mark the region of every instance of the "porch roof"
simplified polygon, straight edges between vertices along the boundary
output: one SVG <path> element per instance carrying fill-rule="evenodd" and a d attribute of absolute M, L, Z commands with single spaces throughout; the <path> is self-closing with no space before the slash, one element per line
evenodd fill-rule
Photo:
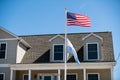
<path fill-rule="evenodd" d="M 64 69 L 64 63 L 54 63 L 48 64 L 44 63 L 42 64 L 11 64 L 10 66 L 11 70 L 51 70 Z M 86 63 L 81 63 L 80 66 L 76 66 L 78 65 L 75 63 L 67 63 L 67 69 L 85 69 L 83 68 L 90 69 L 102 69 L 113 68 L 111 67 L 115 66 L 115 62 L 101 62 L 97 63 L 99 62 L 93 62 L 95 63 L 91 62 L 93 63 L 88 62 Z"/>

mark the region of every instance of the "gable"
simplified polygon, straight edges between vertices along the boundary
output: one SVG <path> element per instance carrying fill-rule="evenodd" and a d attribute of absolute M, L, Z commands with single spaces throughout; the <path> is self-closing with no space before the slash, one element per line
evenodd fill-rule
<path fill-rule="evenodd" d="M 0 27 L 0 39 L 13 38 L 17 38 L 17 36 L 3 28 Z"/>
<path fill-rule="evenodd" d="M 1 27 L 0 28 L 0 41 L 11 40 L 17 40 L 23 44 L 27 47 L 28 47 L 28 49 L 31 47 L 28 43 L 21 38 L 20 38 L 7 30 Z"/>
<path fill-rule="evenodd" d="M 65 41 L 63 36 L 61 35 L 57 35 L 48 40 L 52 43 L 50 44 L 64 44 Z"/>
<path fill-rule="evenodd" d="M 98 35 L 94 34 L 95 33 L 91 33 L 82 38 L 83 41 L 88 42 L 103 42 L 103 38 Z"/>
<path fill-rule="evenodd" d="M 64 44 L 65 42 L 63 38 L 59 37 L 56 38 L 50 42 L 53 44 Z"/>
<path fill-rule="evenodd" d="M 50 41 L 50 42 L 57 38 L 65 39 L 64 38 L 63 36 L 58 34 L 58 35 L 55 36 L 48 40 Z"/>
<path fill-rule="evenodd" d="M 90 36 L 84 40 L 84 43 L 89 43 L 96 42 L 101 43 L 102 41 L 94 36 Z"/>

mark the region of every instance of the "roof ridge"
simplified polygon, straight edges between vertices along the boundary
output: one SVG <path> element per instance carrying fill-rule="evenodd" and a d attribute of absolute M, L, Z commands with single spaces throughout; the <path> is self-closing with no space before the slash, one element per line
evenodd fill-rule
<path fill-rule="evenodd" d="M 27 35 L 21 35 L 17 37 L 24 37 L 37 36 L 45 36 L 58 35 L 64 35 L 64 33 L 57 33 L 59 34 L 55 33 L 56 34 L 52 33 L 54 34 L 49 33 L 51 34 L 39 34 Z M 83 34 L 96 33 L 111 33 L 111 31 L 105 31 L 101 32 L 87 32 L 75 33 L 67 33 L 68 35 L 75 34 Z"/>

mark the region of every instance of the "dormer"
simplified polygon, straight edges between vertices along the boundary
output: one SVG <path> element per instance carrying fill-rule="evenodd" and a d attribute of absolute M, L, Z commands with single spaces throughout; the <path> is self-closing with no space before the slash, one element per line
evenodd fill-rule
<path fill-rule="evenodd" d="M 61 35 L 57 35 L 55 36 L 50 39 L 49 40 L 51 44 L 50 53 L 50 61 L 53 62 L 63 62 L 64 60 L 64 37 Z"/>
<path fill-rule="evenodd" d="M 84 61 L 96 61 L 101 60 L 102 56 L 101 58 L 101 46 L 103 42 L 103 38 L 96 34 L 92 33 L 89 34 L 82 38 L 82 40 L 83 40 L 85 44 L 84 45 Z"/>

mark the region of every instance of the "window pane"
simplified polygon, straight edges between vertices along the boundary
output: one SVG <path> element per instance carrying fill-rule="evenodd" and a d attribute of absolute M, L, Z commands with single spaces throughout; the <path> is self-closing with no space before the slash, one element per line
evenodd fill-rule
<path fill-rule="evenodd" d="M 63 60 L 63 53 L 54 53 L 54 60 Z"/>
<path fill-rule="evenodd" d="M 5 51 L 0 51 L 0 58 L 5 58 Z"/>
<path fill-rule="evenodd" d="M 76 80 L 76 75 L 67 75 L 67 80 Z"/>
<path fill-rule="evenodd" d="M 88 44 L 88 59 L 97 59 L 98 58 L 97 49 L 97 44 Z"/>
<path fill-rule="evenodd" d="M 51 80 L 51 76 L 44 76 L 44 80 Z"/>
<path fill-rule="evenodd" d="M 1 43 L 0 46 L 0 58 L 5 58 L 6 45 L 5 43 Z"/>
<path fill-rule="evenodd" d="M 42 76 L 39 76 L 39 80 L 42 80 Z"/>
<path fill-rule="evenodd" d="M 0 74 L 0 80 L 4 80 L 4 75 L 2 74 Z"/>
<path fill-rule="evenodd" d="M 54 48 L 54 60 L 63 60 L 63 45 L 55 45 Z"/>
<path fill-rule="evenodd" d="M 28 80 L 28 75 L 24 75 L 24 80 Z"/>
<path fill-rule="evenodd" d="M 88 50 L 91 51 L 96 51 L 97 49 L 97 44 L 88 44 Z"/>
<path fill-rule="evenodd" d="M 54 52 L 63 52 L 63 45 L 55 45 L 54 48 Z"/>
<path fill-rule="evenodd" d="M 56 76 L 54 76 L 54 80 L 58 80 L 58 77 Z"/>
<path fill-rule="evenodd" d="M 88 80 L 98 80 L 98 74 L 88 74 Z"/>
<path fill-rule="evenodd" d="M 1 50 L 6 50 L 6 44 L 4 43 L 2 43 L 0 49 Z"/>
<path fill-rule="evenodd" d="M 97 52 L 89 52 L 88 55 L 88 59 L 97 59 Z"/>

